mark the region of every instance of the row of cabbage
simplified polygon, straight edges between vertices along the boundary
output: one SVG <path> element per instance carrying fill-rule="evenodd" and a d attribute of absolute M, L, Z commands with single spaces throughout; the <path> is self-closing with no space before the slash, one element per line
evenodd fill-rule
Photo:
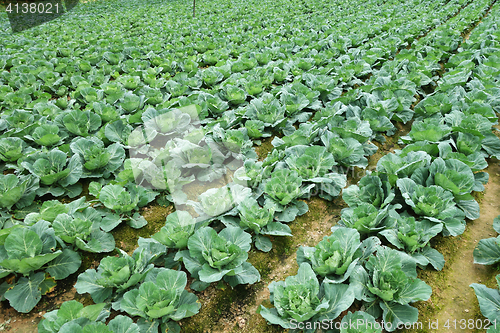
<path fill-rule="evenodd" d="M 157 67 L 150 67 L 138 76 L 123 75 L 117 79 L 125 88 L 106 90 L 104 81 L 111 79 L 105 75 L 105 68 L 100 72 L 89 70 L 79 64 L 76 72 L 58 60 L 65 59 L 80 59 L 88 56 L 74 45 L 76 50 L 59 48 L 53 49 L 31 47 L 31 40 L 21 40 L 15 44 L 6 44 L 5 50 L 11 51 L 23 46 L 31 51 L 2 56 L 3 71 L 2 138 L 2 150 L 3 170 L 15 170 L 14 174 L 2 175 L 3 184 L 2 207 L 8 209 L 12 207 L 25 208 L 36 198 L 46 195 L 76 197 L 82 192 L 82 179 L 99 180 L 89 186 L 89 192 L 98 199 L 102 207 L 95 209 L 81 199 L 67 206 L 55 200 L 47 201 L 24 219 L 25 228 L 7 212 L 2 211 L 3 241 L 4 249 L 17 249 L 2 252 L 2 277 L 17 273 L 25 276 L 15 284 L 4 282 L 0 289 L 18 311 L 29 312 L 45 293 L 53 289 L 56 280 L 64 279 L 78 269 L 81 261 L 75 249 L 92 252 L 109 252 L 115 249 L 114 237 L 109 233 L 125 219 L 134 228 L 142 227 L 146 222 L 136 211 L 153 200 L 159 194 L 136 184 L 140 167 L 133 168 L 134 160 L 125 161 L 126 149 L 130 149 L 132 127 L 118 117 L 131 121 L 127 114 L 146 124 L 160 135 L 167 136 L 172 134 L 172 129 L 189 132 L 188 142 L 199 145 L 202 132 L 198 127 L 199 109 L 185 108 L 180 112 L 171 112 L 166 116 L 151 108 L 135 113 L 137 108 L 130 108 L 124 96 L 139 85 L 157 93 L 166 79 L 158 87 L 154 82 L 162 71 Z M 239 131 L 225 131 L 215 127 L 213 132 L 218 140 L 235 147 L 238 153 L 249 149 L 248 137 Z M 176 188 L 186 182 L 183 178 L 157 182 L 145 176 L 148 183 L 153 183 L 155 189 Z M 261 233 L 272 235 L 289 235 L 289 228 L 279 222 Z M 102 57 L 112 64 L 116 61 L 114 73 L 130 73 L 120 59 L 116 60 L 109 53 Z M 271 245 L 269 239 L 256 235 L 255 240 L 259 248 L 268 251 Z M 290 221 L 299 213 L 307 211 L 303 206 L 292 213 L 282 212 L 285 220 Z M 209 179 L 213 174 L 220 176 L 221 170 L 212 170 L 197 175 L 199 179 Z M 126 55 L 132 60 L 140 56 L 141 51 L 128 49 Z M 156 106 L 155 101 L 142 98 L 141 105 Z M 340 189 L 330 186 L 331 195 L 337 195 Z M 21 248 L 25 243 L 33 244 L 33 249 Z M 67 99 L 67 89 L 75 89 Z M 49 101 L 54 94 L 64 96 Z M 247 203 L 249 212 L 253 207 L 254 202 Z M 187 162 L 183 156 L 176 156 L 183 163 Z M 142 163 L 144 169 L 153 167 Z M 219 215 L 212 211 L 207 216 Z M 105 185 L 114 178 L 113 184 Z M 98 41 L 91 38 L 87 42 Z M 341 176 L 336 181 L 342 183 Z"/>
<path fill-rule="evenodd" d="M 321 147 L 309 149 L 303 146 L 286 150 L 287 159 L 280 151 L 273 152 L 262 164 L 252 159 L 245 161 L 246 176 L 240 177 L 241 184 L 253 184 L 256 189 L 254 197 L 249 197 L 249 191 L 235 183 L 229 190 L 210 191 L 201 197 L 197 212 L 208 221 L 225 213 L 220 219 L 228 227 L 218 234 L 203 224 L 194 224 L 191 217 L 180 211 L 170 216 L 165 230 L 153 238 L 180 251 L 169 256 L 164 266 L 171 267 L 174 261 L 182 260 L 192 276 L 199 279 L 198 289 L 203 289 L 208 283 L 224 279 L 231 284 L 255 282 L 259 277 L 258 272 L 245 261 L 252 240 L 260 250 L 270 251 L 271 242 L 264 235 L 290 235 L 290 230 L 284 223 L 307 211 L 307 205 L 297 199 L 315 190 L 324 197 L 331 198 L 338 195 L 346 178 L 333 171 L 334 159 Z M 36 154 L 22 166 L 40 178 L 44 186 L 39 195 L 49 193 L 55 196 L 66 194 L 77 195 L 78 189 L 73 190 L 73 178 L 81 172 L 92 178 L 106 178 L 117 170 L 121 170 L 115 183 L 106 185 L 106 181 L 91 183 L 89 190 L 106 209 L 96 209 L 79 200 L 67 206 L 56 201 L 46 202 L 40 211 L 27 217 L 28 228 L 19 228 L 9 240 L 5 249 L 29 240 L 38 244 L 34 253 L 19 252 L 6 254 L 9 260 L 36 256 L 36 265 L 21 273 L 26 274 L 44 267 L 52 278 L 39 272 L 34 284 L 25 278 L 5 295 L 14 304 L 24 304 L 17 308 L 27 311 L 40 299 L 40 295 L 54 287 L 52 266 L 65 271 L 57 277 L 63 278 L 78 269 L 79 260 L 66 245 L 70 243 L 83 250 L 94 252 L 106 252 L 114 249 L 114 241 L 108 233 L 124 219 L 132 226 L 141 227 L 146 221 L 133 212 L 135 208 L 143 206 L 155 198 L 156 194 L 132 183 L 138 178 L 132 167 L 134 160 L 126 161 L 124 171 L 120 167 L 124 160 L 123 148 L 118 143 L 105 147 L 101 140 L 80 138 L 75 138 L 69 148 L 75 155 L 70 159 L 54 150 Z M 106 289 L 105 296 L 95 296 L 96 302 L 113 300 L 115 309 L 128 309 L 121 303 L 124 291 L 146 277 L 145 271 L 155 254 L 150 255 L 145 266 L 137 265 L 131 261 L 127 270 L 135 273 L 124 274 L 119 282 L 107 282 L 101 276 L 115 276 L 117 265 L 106 262 L 101 271 L 85 272 L 77 285 L 82 292 L 90 292 L 93 297 Z M 200 133 L 196 117 L 200 110 L 187 107 L 178 112 L 165 113 L 150 109 L 140 115 L 141 121 L 166 136 L 171 135 L 173 129 L 180 129 L 189 135 L 187 142 L 199 145 L 204 133 Z M 212 127 L 212 133 L 227 150 L 221 153 L 224 157 L 243 152 L 248 158 L 253 155 L 243 130 L 222 130 L 224 121 Z M 90 136 L 98 129 L 97 118 L 88 110 L 84 118 L 75 109 L 70 117 L 81 118 L 81 124 L 67 129 L 73 135 Z M 364 165 L 364 156 L 374 152 L 374 147 L 365 138 L 351 134 L 358 122 L 351 121 L 342 139 L 360 139 L 365 143 L 361 157 L 345 165 Z M 156 180 L 144 175 L 146 182 L 175 194 L 177 188 L 189 180 L 182 177 L 168 181 Z M 104 130 L 106 139 L 124 143 L 124 133 L 133 131 L 122 122 L 115 122 L 116 126 Z M 169 319 L 179 320 L 182 315 L 171 315 L 157 312 L 149 314 L 150 309 L 144 308 L 141 313 L 125 311 L 149 319 L 163 318 L 164 324 L 169 325 Z M 41 257 L 48 259 L 55 246 L 56 238 L 67 255 L 59 255 L 59 262 L 44 262 Z M 213 258 L 208 258 L 197 252 L 196 245 L 214 242 Z M 58 137 L 60 125 L 49 129 L 56 137 L 42 133 L 36 137 L 55 141 L 53 145 L 66 138 Z M 13 177 L 7 176 L 15 188 L 34 188 L 33 179 L 22 179 L 22 187 Z M 326 140 L 338 139 L 332 133 L 341 131 L 338 118 L 325 134 Z M 20 116 L 19 127 L 31 132 L 28 125 L 35 120 L 25 113 Z M 170 161 L 185 162 L 184 152 L 193 150 L 187 146 L 174 156 L 169 157 Z M 220 175 L 220 169 L 195 175 L 207 180 Z M 319 165 L 306 165 L 308 158 L 300 158 L 304 153 L 306 157 L 319 157 Z M 55 164 L 58 172 L 49 172 L 51 177 L 45 177 L 46 166 Z M 34 195 L 18 190 L 23 200 L 33 200 Z M 171 198 L 175 203 L 185 203 L 181 192 Z M 230 265 L 216 256 L 233 255 Z M 197 307 L 191 303 L 191 311 L 184 312 L 183 316 L 193 315 Z M 273 168 L 272 179 L 264 184 L 260 181 L 270 175 Z M 17 154 L 27 154 L 30 148 L 23 147 Z M 191 246 L 185 239 L 195 232 Z M 248 234 L 235 226 L 254 232 L 253 238 Z M 6 274 L 16 271 L 18 267 L 9 267 Z M 63 170 L 59 167 L 67 160 L 68 168 Z M 209 164 L 198 159 L 197 167 Z M 10 188 L 8 199 L 17 193 Z M 88 99 L 76 93 L 82 103 Z M 159 245 L 154 242 L 156 251 L 161 252 Z M 105 112 L 117 111 L 108 106 Z M 230 248 L 228 241 L 239 246 Z M 6 217 L 7 227 L 13 221 Z M 13 287 L 3 283 L 4 290 Z M 178 170 L 173 162 L 171 171 Z M 77 163 L 77 153 L 83 167 Z M 68 144 L 60 144 L 68 151 Z M 50 239 L 45 234 L 57 235 Z M 64 99 L 60 99 L 55 103 L 64 103 Z M 11 165 L 15 170 L 20 165 Z M 213 151 L 221 150 L 219 145 Z M 154 327 L 159 321 L 152 321 Z M 153 241 L 143 241 L 149 245 Z M 94 278 L 102 282 L 96 284 Z M 289 125 L 288 131 L 294 131 Z"/>
<path fill-rule="evenodd" d="M 429 299 L 431 288 L 416 277 L 416 266 L 424 268 L 429 264 L 440 271 L 444 264 L 444 257 L 429 245 L 429 241 L 438 234 L 455 236 L 464 232 L 466 219 L 479 218 L 479 207 L 471 195 L 471 191 L 482 191 L 489 175 L 480 171 L 488 166 L 485 157 L 497 155 L 498 144 L 489 145 L 489 140 L 498 141 L 491 132 L 493 124 L 497 124 L 498 99 L 496 55 L 496 37 L 498 33 L 496 14 L 500 9 L 497 4 L 470 38 L 448 62 L 448 70 L 440 81 L 435 92 L 424 99 L 414 108 L 427 112 L 415 121 L 408 136 L 401 139 L 407 146 L 394 154 L 389 154 L 379 159 L 376 172 L 362 178 L 359 183 L 343 191 L 343 199 L 350 207 L 343 210 L 338 225 L 314 248 L 302 247 L 297 251 L 298 275 L 283 282 L 273 282 L 269 287 L 275 308 L 267 309 L 261 306 L 261 313 L 269 322 L 288 328 L 298 328 L 311 332 L 321 327 L 324 319 L 331 320 L 350 307 L 355 300 L 361 302 L 363 312 L 349 313 L 338 326 L 341 332 L 348 332 L 352 323 L 362 323 L 362 328 L 375 327 L 374 321 L 381 316 L 386 330 L 393 331 L 401 324 L 417 322 L 419 312 L 408 304 L 416 301 Z M 483 313 L 494 323 L 498 318 L 497 311 L 491 302 L 497 305 L 498 291 L 474 284 Z M 498 263 L 498 248 L 496 238 L 480 241 L 474 256 L 476 262 L 486 264 Z M 381 239 L 392 247 L 380 246 Z M 437 100 L 442 102 L 433 109 L 427 106 L 436 105 Z M 458 76 L 467 78 L 453 81 Z M 492 331 L 497 330 L 496 325 L 492 325 Z"/>
<path fill-rule="evenodd" d="M 499 12 L 492 11 L 491 16 L 485 24 L 480 26 L 471 37 L 469 42 L 464 45 L 462 54 L 472 56 L 480 65 L 476 72 L 472 74 L 479 80 L 475 84 L 481 89 L 486 89 L 492 97 L 495 92 L 498 97 L 498 63 L 497 59 L 500 48 L 498 40 L 499 33 L 495 25 L 499 23 L 494 14 Z M 498 311 L 500 303 L 500 293 L 498 289 L 490 288 L 482 284 L 474 283 L 470 285 L 475 291 L 482 314 L 491 322 L 491 326 L 487 332 L 496 332 L 500 331 L 498 324 L 500 317 Z M 487 238 L 480 240 L 473 253 L 474 263 L 485 265 L 493 265 L 500 262 L 500 255 L 498 237 Z M 500 216 L 494 219 L 492 226 L 494 230 L 500 234 Z M 475 99 L 484 99 L 484 95 L 477 93 Z M 496 276 L 497 285 L 500 285 L 499 280 L 500 276 Z M 481 47 L 481 52 L 476 51 L 478 47 Z"/>

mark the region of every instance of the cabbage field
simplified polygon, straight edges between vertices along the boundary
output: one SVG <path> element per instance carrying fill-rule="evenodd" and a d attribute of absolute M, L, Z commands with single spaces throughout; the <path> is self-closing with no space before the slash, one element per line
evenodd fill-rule
<path fill-rule="evenodd" d="M 500 4 L 493 0 L 273 0 L 197 1 L 195 17 L 192 2 L 176 0 L 96 0 L 79 3 L 65 2 L 68 12 L 42 24 L 14 33 L 4 5 L 0 17 L 0 331 L 54 333 L 304 332 L 343 333 L 368 332 L 500 332 L 500 137 L 497 114 L 500 110 Z"/>

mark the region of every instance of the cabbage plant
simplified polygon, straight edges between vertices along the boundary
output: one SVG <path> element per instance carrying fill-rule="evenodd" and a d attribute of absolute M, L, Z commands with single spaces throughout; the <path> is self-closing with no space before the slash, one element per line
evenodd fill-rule
<path fill-rule="evenodd" d="M 477 179 L 470 166 L 459 160 L 455 159 L 451 158 L 444 160 L 440 157 L 435 159 L 427 169 L 423 167 L 416 170 L 411 177 L 416 183 L 424 186 L 437 185 L 449 191 L 453 194 L 458 207 L 464 211 L 466 217 L 472 220 L 479 218 L 479 205 L 470 193 L 474 190 L 484 190 L 481 182 L 481 178 Z"/>
<path fill-rule="evenodd" d="M 21 138 L 13 137 L 4 137 L 0 139 L 0 160 L 4 162 L 15 162 L 21 157 L 29 151 L 28 145 Z"/>
<path fill-rule="evenodd" d="M 397 226 L 392 229 L 386 229 L 380 232 L 388 241 L 398 249 L 404 251 L 410 255 L 416 260 L 418 265 L 423 268 L 430 264 L 437 270 L 441 270 L 444 266 L 445 261 L 443 255 L 431 247 L 429 243 L 431 239 L 441 232 L 443 228 L 442 224 L 432 222 L 428 220 L 418 220 L 406 214 L 401 214 L 397 219 Z"/>
<path fill-rule="evenodd" d="M 245 116 L 249 118 L 249 119 L 262 121 L 266 127 L 274 127 L 278 126 L 281 122 L 285 120 L 285 107 L 280 104 L 278 100 L 274 98 L 274 96 L 268 93 L 264 93 L 260 98 L 255 99 L 254 98 L 246 108 Z"/>
<path fill-rule="evenodd" d="M 188 113 L 180 109 L 165 109 L 157 111 L 156 109 L 149 108 L 142 114 L 141 118 L 144 122 L 144 124 L 148 130 L 154 130 L 163 135 L 170 135 L 178 133 L 183 133 L 187 131 L 192 120 Z"/>
<path fill-rule="evenodd" d="M 419 168 L 427 167 L 430 165 L 432 158 L 429 154 L 424 151 L 412 151 L 403 156 L 396 154 L 388 154 L 382 157 L 377 163 L 377 171 L 386 174 L 391 185 L 394 186 L 398 178 L 411 177 L 413 173 Z"/>
<path fill-rule="evenodd" d="M 147 273 L 143 283 L 134 289 L 126 292 L 120 305 L 120 310 L 125 312 L 132 316 L 138 316 L 142 318 L 137 324 L 144 325 L 146 320 L 151 324 L 148 325 L 157 327 L 161 325 L 161 330 L 165 332 L 171 330 L 175 332 L 180 332 L 180 327 L 176 322 L 184 318 L 193 316 L 198 312 L 201 306 L 196 296 L 185 289 L 187 282 L 187 277 L 185 272 L 162 268 L 156 268 Z"/>
<path fill-rule="evenodd" d="M 421 121 L 417 121 L 412 124 L 411 130 L 408 134 L 408 136 L 401 137 L 401 139 L 404 143 L 408 143 L 425 140 L 428 140 L 432 142 L 438 142 L 443 140 L 447 136 L 451 133 L 451 129 L 449 125 L 444 124 L 444 118 L 428 118 Z"/>
<path fill-rule="evenodd" d="M 96 253 L 100 253 L 113 251 L 115 247 L 115 241 L 113 235 L 101 229 L 101 224 L 103 219 L 100 213 L 94 209 L 89 207 L 81 212 L 76 212 L 70 215 L 65 213 L 59 214 L 52 223 L 52 227 L 54 228 L 55 235 L 68 244 L 73 244 L 81 250 Z"/>
<path fill-rule="evenodd" d="M 275 214 L 275 207 L 261 207 L 256 199 L 252 197 L 247 197 L 237 206 L 239 219 L 228 216 L 221 218 L 221 221 L 227 226 L 235 226 L 240 228 L 253 234 L 253 241 L 257 249 L 268 253 L 272 248 L 272 243 L 269 237 L 263 235 L 280 236 L 292 236 L 291 230 L 287 225 L 277 221 L 274 221 Z"/>
<path fill-rule="evenodd" d="M 5 288 L 5 283 L 2 289 L 3 295 L 16 311 L 27 313 L 31 311 L 45 294 L 51 291 L 56 284 L 55 280 L 65 279 L 71 274 L 77 271 L 81 263 L 80 256 L 69 248 L 55 250 L 57 246 L 57 239 L 49 222 L 42 220 L 31 226 L 17 225 L 3 230 L 0 239 L 0 279 L 11 274 L 22 276 Z"/>
<path fill-rule="evenodd" d="M 314 186 L 315 184 L 303 187 L 302 185 L 303 179 L 298 175 L 297 171 L 288 169 L 280 169 L 275 171 L 271 174 L 271 178 L 265 183 L 264 191 L 269 197 L 272 200 L 280 205 L 285 206 L 289 204 L 294 200 L 309 192 Z"/>
<path fill-rule="evenodd" d="M 72 198 L 80 194 L 82 190 L 81 185 L 76 183 L 82 176 L 82 165 L 78 156 L 74 155 L 69 158 L 66 153 L 58 149 L 54 149 L 48 152 L 38 151 L 27 156 L 20 162 L 21 166 L 40 179 L 40 187 L 36 191 L 37 196 L 42 196 L 48 193 L 56 197 L 66 194 Z"/>
<path fill-rule="evenodd" d="M 204 192 L 198 196 L 198 202 L 192 201 L 188 201 L 188 204 L 194 207 L 195 211 L 201 216 L 197 217 L 199 221 L 206 220 L 210 220 L 219 216 L 230 212 L 243 200 L 250 195 L 251 189 L 238 184 L 231 183 L 227 185 L 217 188 L 211 188 Z"/>
<path fill-rule="evenodd" d="M 56 118 L 56 122 L 62 124 L 66 129 L 70 133 L 75 136 L 79 136 L 86 137 L 92 134 L 97 131 L 100 127 L 102 123 L 100 116 L 90 111 L 85 111 L 71 110 L 73 111 L 68 111 L 60 115 Z"/>
<path fill-rule="evenodd" d="M 102 177 L 107 178 L 122 165 L 125 158 L 125 151 L 119 143 L 114 143 L 106 147 L 105 147 L 103 142 L 97 137 L 93 137 L 89 139 L 83 138 L 74 139 L 70 145 L 72 152 L 80 157 L 80 161 L 83 166 L 82 178 L 95 178 Z"/>
<path fill-rule="evenodd" d="M 487 265 L 491 265 L 500 262 L 500 236 L 485 239 L 481 239 L 478 243 L 473 252 L 474 263 L 478 264 Z M 493 222 L 493 227 L 496 232 L 500 234 L 500 216 L 497 216 Z"/>
<path fill-rule="evenodd" d="M 367 312 L 377 318 L 382 315 L 384 322 L 393 324 L 385 327 L 388 331 L 394 331 L 399 323 L 412 323 L 418 321 L 418 310 L 410 305 L 410 303 L 429 299 L 433 289 L 421 280 L 417 278 L 416 265 L 415 260 L 405 253 L 385 247 L 378 247 L 376 255 L 370 256 L 363 266 L 358 266 L 351 275 L 350 280 L 351 286 L 354 290 L 357 299 L 367 303 L 365 306 Z"/>
<path fill-rule="evenodd" d="M 28 139 L 33 141 L 39 145 L 48 147 L 62 144 L 64 139 L 69 135 L 60 129 L 58 125 L 52 124 L 44 124 L 34 129 L 31 135 L 24 136 Z"/>
<path fill-rule="evenodd" d="M 161 228 L 159 232 L 156 233 L 151 237 L 168 248 L 183 250 L 187 248 L 188 241 L 189 237 L 193 234 L 200 225 L 196 223 L 195 219 L 186 211 L 178 210 L 168 215 L 166 219 L 165 226 Z"/>
<path fill-rule="evenodd" d="M 368 175 L 361 178 L 357 185 L 352 185 L 342 191 L 342 199 L 352 208 L 360 205 L 363 203 L 367 203 L 379 208 L 383 208 L 392 202 L 395 197 L 395 193 L 385 175 L 383 173 L 378 175 Z"/>
<path fill-rule="evenodd" d="M 498 237 L 494 237 L 480 240 L 473 253 L 474 259 L 474 263 L 478 264 L 489 265 L 495 264 L 500 262 L 500 236 L 496 236 Z"/>
<path fill-rule="evenodd" d="M 85 201 L 86 197 L 82 197 L 66 204 L 65 204 L 57 200 L 50 200 L 44 201 L 39 210 L 39 212 L 34 212 L 27 214 L 24 220 L 24 224 L 31 225 L 41 220 L 52 222 L 57 218 L 59 214 L 65 213 L 73 216 L 77 211 L 81 211 L 88 207 L 89 207 L 89 203 Z"/>
<path fill-rule="evenodd" d="M 247 95 L 246 91 L 238 87 L 231 85 L 225 85 L 220 92 L 221 97 L 230 103 L 234 105 L 239 105 L 245 103 L 246 99 L 248 95 Z"/>
<path fill-rule="evenodd" d="M 257 139 L 271 136 L 271 134 L 265 132 L 265 123 L 259 120 L 247 120 L 245 123 L 245 127 L 247 131 L 248 136 L 252 139 Z"/>
<path fill-rule="evenodd" d="M 130 216 L 133 211 L 145 206 L 155 198 L 159 194 L 141 186 L 130 183 L 124 187 L 120 185 L 114 185 L 112 184 L 103 186 L 96 182 L 92 182 L 89 186 L 89 193 L 95 196 L 99 202 L 103 204 L 107 208 L 122 216 L 132 228 L 139 228 L 147 224 L 147 221 L 137 212 Z M 116 219 L 113 224 L 109 224 L 106 231 L 110 231 L 122 221 L 121 219 Z"/>
<path fill-rule="evenodd" d="M 315 181 L 316 178 L 321 179 L 337 164 L 332 156 L 325 147 L 319 146 L 312 146 L 298 145 L 286 149 L 285 152 L 288 155 L 285 160 L 286 163 L 290 169 L 296 171 L 303 180 Z"/>
<path fill-rule="evenodd" d="M 469 286 L 473 288 L 477 298 L 481 312 L 483 316 L 489 319 L 492 324 L 488 330 L 488 331 L 497 332 L 498 328 L 492 323 L 496 323 L 500 316 L 500 277 L 499 273 L 496 277 L 497 287 L 496 289 L 490 288 L 482 284 L 473 283 Z"/>
<path fill-rule="evenodd" d="M 302 263 L 299 267 L 297 275 L 288 277 L 283 281 L 272 282 L 269 286 L 270 296 L 270 300 L 274 307 L 269 309 L 261 305 L 259 309 L 260 315 L 265 318 L 268 322 L 289 329 L 294 327 L 297 323 L 312 322 L 310 323 L 333 320 L 350 307 L 354 300 L 353 290 L 350 286 L 343 284 L 319 283 L 315 274 L 310 265 L 306 263 Z M 311 333 L 316 329 L 305 329 L 304 332 Z"/>
<path fill-rule="evenodd" d="M 339 195 L 342 189 L 346 184 L 346 176 L 332 171 L 337 164 L 332 154 L 330 154 L 324 146 L 313 146 L 297 145 L 286 149 L 284 154 L 289 155 L 285 158 L 285 162 L 291 170 L 295 170 L 304 181 L 314 183 L 314 187 L 313 191 L 317 192 L 319 196 L 325 199 L 330 200 Z"/>
<path fill-rule="evenodd" d="M 247 260 L 252 240 L 251 235 L 245 232 L 241 228 L 229 226 L 218 233 L 213 229 L 209 227 L 203 227 L 197 230 L 188 240 L 188 250 L 181 251 L 177 253 L 175 260 L 182 260 L 186 268 L 191 274 L 192 277 L 201 281 L 200 285 L 202 290 L 210 283 L 219 281 L 223 279 L 233 287 L 239 284 L 251 284 L 260 281 L 260 274 Z"/>
<path fill-rule="evenodd" d="M 14 205 L 19 208 L 29 206 L 34 200 L 39 184 L 39 179 L 31 175 L 22 175 L 6 174 L 8 175 L 0 174 L 0 208 L 10 209 Z"/>
<path fill-rule="evenodd" d="M 43 318 L 38 325 L 38 333 L 79 332 L 116 332 L 112 330 L 108 330 L 104 322 L 109 317 L 110 312 L 105 303 L 94 304 L 86 306 L 75 300 L 63 302 L 59 309 L 48 312 L 44 314 Z M 124 319 L 118 318 L 109 323 L 109 327 L 114 327 L 118 321 L 122 321 Z M 136 327 L 131 318 L 129 323 L 132 328 Z"/>
<path fill-rule="evenodd" d="M 327 151 L 331 153 L 338 164 L 349 167 L 354 166 L 365 168 L 368 164 L 368 159 L 364 156 L 367 155 L 362 144 L 358 140 L 349 137 L 343 138 L 337 134 L 327 130 L 321 136 L 321 141 L 327 149 Z"/>
<path fill-rule="evenodd" d="M 392 228 L 396 225 L 397 214 L 396 209 L 401 208 L 401 205 L 393 205 L 395 206 L 387 205 L 382 209 L 378 208 L 371 204 L 367 203 L 362 203 L 352 208 L 344 208 L 341 212 L 341 220 L 339 221 L 339 225 L 355 229 L 363 236 L 376 234 L 383 230 Z"/>
<path fill-rule="evenodd" d="M 402 178 L 397 180 L 397 185 L 405 201 L 413 210 L 416 214 L 431 221 L 443 224 L 443 235 L 449 235 L 456 236 L 462 234 L 465 229 L 465 215 L 463 211 L 457 207 L 452 192 L 448 191 L 437 185 L 425 186 L 417 184 L 412 180 L 407 178 Z"/>
<path fill-rule="evenodd" d="M 123 315 L 119 315 L 110 320 L 107 324 L 105 322 L 111 313 L 105 303 L 89 305 L 85 307 L 80 303 L 74 300 L 64 302 L 58 310 L 51 311 L 45 314 L 43 318 L 38 325 L 38 332 L 43 333 L 56 333 L 60 332 L 83 333 L 91 333 L 95 332 L 104 333 L 139 333 L 144 331 L 144 327 L 148 326 L 147 323 L 142 325 L 133 322 L 131 318 Z"/>
<path fill-rule="evenodd" d="M 124 293 L 138 284 L 143 281 L 147 273 L 153 269 L 153 262 L 166 252 L 165 246 L 155 242 L 146 242 L 138 247 L 131 256 L 121 250 L 118 256 L 109 256 L 102 259 L 97 270 L 93 269 L 88 269 L 79 275 L 75 288 L 79 294 L 89 293 L 95 303 L 114 301 L 113 308 L 118 309 Z"/>

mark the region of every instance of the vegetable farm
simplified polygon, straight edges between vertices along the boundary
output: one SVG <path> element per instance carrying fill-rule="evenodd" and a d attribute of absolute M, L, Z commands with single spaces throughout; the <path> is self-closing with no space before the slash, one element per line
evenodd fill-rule
<path fill-rule="evenodd" d="M 269 332 L 500 332 L 500 132 L 500 4 L 495 0 L 351 0 L 198 1 L 195 17 L 191 1 L 96 0 L 82 3 L 56 19 L 13 34 L 5 11 L 0 16 L 0 331 L 54 333 Z"/>

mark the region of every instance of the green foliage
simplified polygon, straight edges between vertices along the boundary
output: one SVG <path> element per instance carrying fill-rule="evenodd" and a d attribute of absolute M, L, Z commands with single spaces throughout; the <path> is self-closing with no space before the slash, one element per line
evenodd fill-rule
<path fill-rule="evenodd" d="M 356 268 L 358 261 L 362 261 L 374 253 L 373 252 L 380 243 L 379 239 L 375 237 L 368 238 L 360 243 L 360 236 L 356 229 L 334 226 L 332 229 L 332 234 L 323 238 L 315 247 L 307 247 L 301 246 L 297 252 L 297 262 L 300 266 L 303 262 L 309 263 L 316 274 L 322 278 L 325 278 L 325 282 L 330 283 L 341 283 L 347 280 L 352 272 Z"/>
<path fill-rule="evenodd" d="M 219 281 L 223 279 L 233 287 L 239 284 L 251 284 L 260 281 L 260 274 L 247 260 L 252 240 L 251 235 L 239 228 L 229 226 L 218 233 L 213 229 L 209 227 L 203 227 L 197 230 L 188 240 L 188 249 L 177 253 L 175 260 L 182 260 L 186 268 L 191 274 L 191 276 L 207 284 Z"/>
<path fill-rule="evenodd" d="M 95 303 L 99 303 L 112 300 L 114 309 L 118 308 L 124 293 L 144 280 L 148 272 L 152 270 L 154 266 L 152 263 L 166 252 L 165 246 L 158 243 L 149 242 L 137 248 L 131 256 L 121 250 L 118 257 L 114 256 L 106 257 L 102 259 L 97 270 L 93 269 L 89 269 L 78 276 L 78 280 L 75 286 L 77 292 L 81 294 L 86 293 L 90 294 Z"/>
<path fill-rule="evenodd" d="M 160 322 L 164 324 L 169 324 L 169 321 L 178 321 L 184 318 L 192 316 L 198 313 L 201 305 L 196 296 L 184 289 L 187 283 L 187 277 L 185 272 L 178 271 L 162 268 L 149 271 L 146 276 L 143 283 L 137 288 L 126 292 L 120 305 L 120 310 L 126 312 L 132 316 L 139 316 L 153 322 Z M 173 323 L 173 327 L 179 329 L 177 324 Z"/>
<path fill-rule="evenodd" d="M 397 144 L 407 146 L 380 159 L 376 171 L 342 192 L 348 207 L 341 212 L 339 227 L 316 246 L 299 249 L 299 275 L 270 286 L 273 309 L 261 309 L 268 322 L 291 328 L 291 319 L 306 323 L 334 319 L 357 298 L 368 313 L 347 314 L 342 321 L 361 319 L 372 322 L 381 316 L 386 322 L 416 321 L 416 311 L 407 303 L 428 297 L 430 290 L 415 278 L 414 266 L 443 268 L 443 257 L 428 244 L 436 234 L 460 235 L 466 220 L 479 218 L 479 207 L 471 192 L 485 190 L 487 157 L 500 157 L 500 139 L 492 133 L 499 109 L 496 6 L 464 43 L 461 33 L 477 23 L 490 7 L 490 0 L 477 0 L 466 6 L 464 1 L 431 0 L 399 2 L 371 0 L 360 3 L 316 0 L 306 3 L 268 3 L 238 2 L 200 4 L 203 20 L 186 20 L 187 8 L 176 8 L 174 3 L 152 0 L 150 7 L 132 1 L 83 3 L 63 19 L 63 29 L 53 29 L 58 20 L 35 28 L 34 32 L 2 36 L 0 67 L 0 217 L 0 276 L 13 283 L 0 283 L 1 294 L 18 310 L 28 312 L 55 283 L 78 269 L 81 259 L 69 246 L 90 252 L 111 252 L 115 241 L 109 232 L 125 220 L 135 229 L 148 223 L 138 212 L 161 194 L 161 202 L 175 202 L 177 210 L 166 218 L 165 225 L 149 240 L 140 239 L 136 252 L 103 258 L 98 268 L 82 273 L 76 289 L 141 319 L 135 323 L 120 315 L 107 324 L 73 302 L 42 322 L 43 329 L 65 332 L 180 332 L 176 320 L 193 315 L 200 309 L 195 297 L 185 291 L 186 275 L 153 265 L 179 266 L 180 259 L 195 280 L 189 287 L 199 290 L 222 279 L 233 285 L 259 282 L 260 274 L 246 261 L 252 242 L 258 250 L 271 251 L 274 236 L 292 236 L 287 224 L 308 211 L 306 199 L 313 195 L 334 201 L 347 184 L 346 169 L 368 167 L 368 159 L 386 139 L 415 117 L 410 133 Z M 483 263 L 496 261 L 497 239 L 481 240 L 475 257 Z M 371 256 L 381 236 L 409 256 L 380 248 Z M 190 204 L 199 216 L 193 218 L 180 208 Z M 97 198 L 89 203 L 85 197 L 66 203 L 82 193 Z M 194 186 L 205 191 L 191 196 Z M 74 305 L 71 315 L 63 314 Z"/>
<path fill-rule="evenodd" d="M 379 247 L 376 252 L 376 255 L 369 258 L 364 265 L 359 267 L 352 273 L 350 281 L 352 286 L 355 291 L 356 299 L 365 301 L 371 305 L 368 308 L 367 312 L 377 318 L 381 313 L 384 321 L 392 324 L 392 328 L 386 328 L 392 332 L 400 322 L 415 322 L 418 318 L 418 310 L 408 304 L 417 301 L 429 299 L 432 291 L 430 286 L 417 278 L 416 267 L 416 263 L 411 257 L 404 253 L 385 247 Z"/>
<path fill-rule="evenodd" d="M 268 286 L 271 294 L 270 299 L 275 308 L 268 309 L 261 305 L 260 310 L 260 314 L 270 323 L 278 325 L 284 328 L 292 328 L 299 322 L 328 320 L 332 320 L 338 317 L 340 313 L 350 307 L 354 300 L 353 290 L 349 286 L 342 284 L 319 283 L 314 272 L 307 263 L 302 263 L 300 266 L 296 276 L 288 276 L 285 281 L 273 282 Z M 305 330 L 312 333 L 315 330 Z"/>
<path fill-rule="evenodd" d="M 29 227 L 18 225 L 2 230 L 0 236 L 0 278 L 13 274 L 22 276 L 9 285 L 8 289 L 3 295 L 18 312 L 29 313 L 40 300 L 42 295 L 48 292 L 56 285 L 55 280 L 65 279 L 71 274 L 77 271 L 81 263 L 80 256 L 69 248 L 56 250 L 57 244 L 54 229 L 50 228 L 50 223 L 42 220 Z"/>

